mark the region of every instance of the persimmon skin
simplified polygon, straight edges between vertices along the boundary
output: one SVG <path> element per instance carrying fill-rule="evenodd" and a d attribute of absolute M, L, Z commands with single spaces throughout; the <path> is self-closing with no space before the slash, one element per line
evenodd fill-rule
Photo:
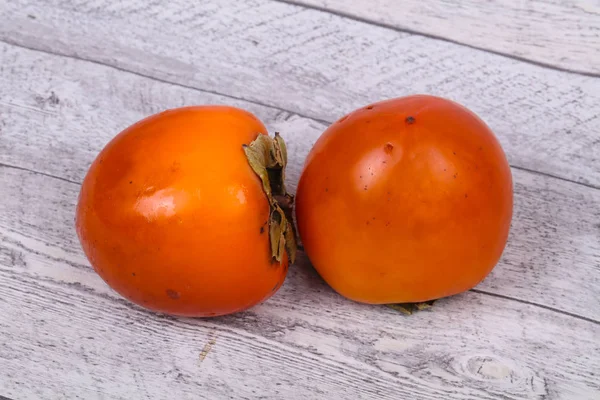
<path fill-rule="evenodd" d="M 438 97 L 416 95 L 381 102 L 354 111 L 329 127 L 318 140 L 308 156 L 297 188 L 296 209 L 298 229 L 306 252 L 314 266 L 327 283 L 340 294 L 355 301 L 374 304 L 408 303 L 428 301 L 456 294 L 472 288 L 487 276 L 499 260 L 507 241 L 512 216 L 513 198 L 511 171 L 503 150 L 491 130 L 475 114 L 458 104 Z"/>
<path fill-rule="evenodd" d="M 266 134 L 266 128 L 256 117 L 245 111 L 227 106 L 199 106 L 174 109 L 147 118 L 122 131 L 102 150 L 91 166 L 83 183 L 76 212 L 76 229 L 86 255 L 97 273 L 116 291 L 129 300 L 151 310 L 180 316 L 203 317 L 222 315 L 244 310 L 270 297 L 283 284 L 288 268 L 287 255 L 280 264 L 272 262 L 268 233 L 269 203 L 260 181 L 248 164 L 242 146 L 250 143 L 260 134 Z"/>

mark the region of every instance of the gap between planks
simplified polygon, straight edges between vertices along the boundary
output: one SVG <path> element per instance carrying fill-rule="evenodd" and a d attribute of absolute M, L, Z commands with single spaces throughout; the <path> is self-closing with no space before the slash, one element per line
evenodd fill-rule
<path fill-rule="evenodd" d="M 513 297 L 495 293 L 474 288 L 469 290 L 470 291 L 475 293 L 494 297 L 529 305 L 561 314 L 567 316 L 575 318 L 598 325 L 600 325 L 600 321 L 587 317 L 541 304 Z M 8 168 L 26 172 L 39 175 L 69 183 L 77 186 L 81 186 L 81 183 L 57 176 L 26 168 L 3 163 L 0 163 L 0 168 Z M 299 245 L 298 247 L 300 251 L 304 252 L 303 246 Z M 0 400 L 3 400 L 1 396 Z M 574 183 L 578 182 L 571 182 Z"/>
<path fill-rule="evenodd" d="M 54 56 L 91 63 L 123 72 L 131 74 L 158 82 L 172 85 L 183 88 L 220 96 L 253 104 L 269 108 L 311 120 L 329 126 L 334 122 L 317 118 L 304 114 L 282 108 L 278 106 L 254 100 L 219 92 L 212 90 L 208 90 L 191 85 L 187 85 L 165 79 L 154 77 L 154 76 L 138 72 L 121 67 L 86 58 L 54 52 L 49 50 L 41 49 L 16 43 L 9 40 L 0 40 L 0 43 L 4 43 L 8 45 Z M 579 182 L 571 179 L 514 165 L 510 165 L 510 167 L 519 170 L 568 182 L 590 188 L 600 190 L 600 186 L 583 182 Z M 66 178 L 54 177 L 65 180 Z M 32 172 L 36 171 L 26 170 Z"/>
<path fill-rule="evenodd" d="M 314 5 L 292 0 L 270 0 L 274 2 L 326 13 L 350 20 L 394 31 L 441 41 L 497 55 L 518 61 L 557 71 L 564 72 L 590 77 L 600 77 L 600 73 L 583 71 L 562 67 L 549 63 L 534 60 L 527 58 L 466 43 L 446 37 L 419 31 L 408 28 L 402 28 L 386 23 L 360 17 L 343 11 L 333 10 L 323 6 Z"/>

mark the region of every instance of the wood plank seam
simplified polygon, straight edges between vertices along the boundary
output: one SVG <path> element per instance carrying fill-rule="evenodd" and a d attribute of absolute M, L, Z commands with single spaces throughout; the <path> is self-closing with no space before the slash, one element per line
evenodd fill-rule
<path fill-rule="evenodd" d="M 513 297 L 474 288 L 470 290 L 471 292 L 503 299 L 533 306 L 568 316 L 595 324 L 600 325 L 600 321 L 587 317 L 541 304 Z M 63 181 L 77 186 L 81 186 L 81 183 L 73 181 L 67 179 L 25 168 L 12 166 L 6 164 L 0 163 L 0 168 L 13 168 L 22 171 L 34 174 L 38 174 L 46 177 Z M 18 246 L 27 251 L 33 251 L 20 244 Z M 77 268 L 82 268 L 78 265 L 75 266 L 70 263 L 68 264 Z M 304 251 L 304 250 L 300 244 L 299 250 Z M 5 228 L 12 231 L 13 230 L 7 227 Z M 20 231 L 16 233 L 23 234 Z M 125 303 L 130 304 L 124 300 Z M 65 262 L 67 261 L 63 260 L 61 261 Z"/>
<path fill-rule="evenodd" d="M 243 101 L 257 105 L 281 111 L 282 112 L 308 119 L 329 126 L 334 122 L 317 118 L 273 105 L 255 100 L 215 91 L 196 87 L 191 85 L 187 85 L 165 79 L 160 78 L 134 71 L 121 67 L 86 58 L 50 51 L 20 44 L 5 40 L 0 39 L 0 43 L 4 43 L 16 47 L 51 55 L 86 62 L 88 62 L 145 78 L 158 82 L 172 85 L 187 89 L 221 96 L 236 100 Z M 600 190 L 600 186 L 563 177 L 540 171 L 537 171 L 511 164 L 511 168 L 572 183 L 595 189 Z"/>
<path fill-rule="evenodd" d="M 593 150 L 600 119 L 593 113 L 600 103 L 600 80 L 539 67 L 463 46 L 377 27 L 324 13 L 266 0 L 224 0 L 213 6 L 203 1 L 191 8 L 178 1 L 146 10 L 136 2 L 117 7 L 118 13 L 104 0 L 99 0 L 102 6 L 79 2 L 77 7 L 28 4 L 27 10 L 11 5 L 0 8 L 10 22 L 1 29 L 0 37 L 23 45 L 96 60 L 171 81 L 246 97 L 332 122 L 349 111 L 378 100 L 418 93 L 431 93 L 457 101 L 483 116 L 497 134 L 513 164 L 600 186 L 599 159 Z M 341 6 L 344 0 L 297 0 L 357 14 L 358 5 Z M 271 53 L 313 39 L 311 44 L 297 47 L 271 59 Z M 140 106 L 148 114 L 159 110 L 142 98 Z M 79 36 L 77 25 L 87 18 L 88 34 Z M 569 49 L 554 48 L 550 55 L 559 57 Z M 163 35 L 152 35 L 163 25 L 171 28 Z M 122 23 L 128 34 L 113 36 Z M 368 18 L 389 22 L 374 11 Z M 531 0 L 541 7 L 552 0 Z M 443 9 L 435 9 L 434 19 L 445 14 Z M 451 15 L 461 12 L 458 7 L 446 10 Z M 47 16 L 39 19 L 28 18 L 27 14 Z M 503 47 L 495 49 L 513 54 L 512 50 Z M 373 3 L 390 4 L 390 0 L 377 0 Z M 31 99 L 22 99 L 25 104 L 36 105 Z M 446 28 L 441 34 L 454 38 Z M 403 27 L 402 23 L 392 19 L 392 24 Z M 189 35 L 198 35 L 198 40 L 189 40 Z M 479 3 L 468 3 L 481 11 Z M 56 20 L 74 22 L 57 25 Z M 223 22 L 211 26 L 217 17 Z M 466 37 L 458 40 L 473 43 Z M 489 48 L 485 41 L 477 44 Z M 280 90 L 271 91 L 275 83 Z M 92 43 L 108 43 L 98 47 Z M 500 0 L 492 0 L 499 7 Z M 479 36 L 486 37 L 485 29 Z"/>
<path fill-rule="evenodd" d="M 65 58 L 88 62 L 138 76 L 156 81 L 162 83 L 169 84 L 188 89 L 230 98 L 231 99 L 243 101 L 281 111 L 287 113 L 291 113 L 295 115 L 329 125 L 330 122 L 299 113 L 290 111 L 277 106 L 265 103 L 255 100 L 250 100 L 240 97 L 211 90 L 203 89 L 192 86 L 174 82 L 138 72 L 114 65 L 105 63 L 95 60 L 82 57 L 59 53 L 47 50 L 24 45 L 8 40 L 0 39 L 0 43 L 3 43 L 20 48 Z"/>
<path fill-rule="evenodd" d="M 406 28 L 402 28 L 389 24 L 372 20 L 367 18 L 363 18 L 341 11 L 332 10 L 326 7 L 307 4 L 298 1 L 290 0 L 271 0 L 271 1 L 290 5 L 307 9 L 326 13 L 354 21 L 367 24 L 378 27 L 412 35 L 425 37 L 446 42 L 497 55 L 545 68 L 589 77 L 600 77 L 599 73 L 584 71 L 561 67 L 556 65 L 533 60 L 525 57 L 521 57 L 503 52 L 469 44 L 442 36 L 428 33 Z"/>
<path fill-rule="evenodd" d="M 507 296 L 473 288 L 469 291 L 476 293 L 483 294 L 491 296 L 508 300 L 512 300 L 524 304 L 526 304 L 542 308 L 547 310 L 556 312 L 565 315 L 569 316 L 598 325 L 600 325 L 600 321 L 573 313 L 565 311 L 555 308 L 525 300 L 515 298 Z"/>
<path fill-rule="evenodd" d="M 81 183 L 65 178 L 51 174 L 46 173 L 38 171 L 23 167 L 8 164 L 0 162 L 0 167 L 9 168 L 13 169 L 27 172 L 59 180 L 81 186 Z"/>

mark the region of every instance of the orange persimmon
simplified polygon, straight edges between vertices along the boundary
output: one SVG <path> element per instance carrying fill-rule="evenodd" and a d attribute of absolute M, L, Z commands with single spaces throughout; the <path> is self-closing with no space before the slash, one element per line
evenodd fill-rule
<path fill-rule="evenodd" d="M 296 198 L 297 225 L 307 255 L 326 282 L 342 295 L 356 301 L 375 304 L 423 302 L 452 295 L 472 288 L 488 275 L 500 258 L 507 241 L 512 214 L 513 198 L 511 171 L 503 150 L 491 130 L 473 113 L 457 103 L 432 96 L 416 95 L 381 102 L 356 110 L 330 126 L 318 140 L 308 156 L 299 183 Z"/>
<path fill-rule="evenodd" d="M 270 139 L 263 124 L 253 115 L 237 108 L 222 106 L 199 106 L 170 110 L 147 118 L 122 131 L 101 151 L 84 179 L 76 212 L 76 229 L 86 255 L 97 273 L 115 290 L 129 300 L 151 310 L 177 315 L 202 317 L 226 314 L 246 309 L 270 297 L 283 283 L 288 269 L 288 254 L 293 257 L 293 239 L 290 221 L 274 198 L 289 197 L 282 183 L 287 154 L 280 137 Z M 266 167 L 273 173 L 267 178 Z"/>

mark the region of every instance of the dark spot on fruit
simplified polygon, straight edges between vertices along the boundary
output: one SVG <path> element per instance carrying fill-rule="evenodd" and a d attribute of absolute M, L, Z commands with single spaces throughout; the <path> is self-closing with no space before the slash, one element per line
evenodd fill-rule
<path fill-rule="evenodd" d="M 364 177 L 361 175 L 358 177 L 361 179 Z"/>
<path fill-rule="evenodd" d="M 328 192 L 328 188 L 325 188 L 325 192 Z"/>
<path fill-rule="evenodd" d="M 136 275 L 136 273 L 134 272 L 132 272 L 132 276 L 135 277 Z"/>
<path fill-rule="evenodd" d="M 447 170 L 448 169 L 444 169 L 445 173 Z"/>
<path fill-rule="evenodd" d="M 412 116 L 408 116 L 405 120 L 406 123 L 410 125 L 410 124 L 414 124 L 416 121 L 414 117 Z"/>
<path fill-rule="evenodd" d="M 479 150 L 481 151 L 483 149 L 482 146 L 479 146 Z"/>
<path fill-rule="evenodd" d="M 455 180 L 457 178 L 457 174 L 454 174 L 453 177 Z"/>
<path fill-rule="evenodd" d="M 456 155 L 456 152 L 453 152 L 453 155 Z"/>
<path fill-rule="evenodd" d="M 367 110 L 371 110 L 375 107 L 372 105 L 370 105 L 366 107 Z"/>
<path fill-rule="evenodd" d="M 465 194 L 464 197 L 467 198 L 468 198 L 468 194 Z"/>
<path fill-rule="evenodd" d="M 364 187 L 365 192 L 367 190 L 368 188 L 368 187 L 366 184 Z"/>
<path fill-rule="evenodd" d="M 176 300 L 180 298 L 180 293 L 172 289 L 167 289 L 166 292 L 167 296 L 172 299 Z"/>
<path fill-rule="evenodd" d="M 366 225 L 370 225 L 370 221 L 366 221 Z"/>
<path fill-rule="evenodd" d="M 181 167 L 181 164 L 178 162 L 174 162 L 171 166 L 170 170 L 171 170 L 172 173 L 175 173 L 179 171 Z"/>
<path fill-rule="evenodd" d="M 264 227 L 264 226 L 260 228 L 260 234 L 263 234 L 265 230 Z"/>
<path fill-rule="evenodd" d="M 393 148 L 394 148 L 393 144 L 392 144 L 388 142 L 384 147 L 384 151 L 388 154 L 391 154 L 393 152 Z"/>
<path fill-rule="evenodd" d="M 132 184 L 132 181 L 130 181 L 129 184 Z"/>
<path fill-rule="evenodd" d="M 386 164 L 387 163 L 384 159 L 384 161 L 382 161 L 382 164 Z"/>
<path fill-rule="evenodd" d="M 372 220 L 376 220 L 376 217 L 372 217 Z"/>

